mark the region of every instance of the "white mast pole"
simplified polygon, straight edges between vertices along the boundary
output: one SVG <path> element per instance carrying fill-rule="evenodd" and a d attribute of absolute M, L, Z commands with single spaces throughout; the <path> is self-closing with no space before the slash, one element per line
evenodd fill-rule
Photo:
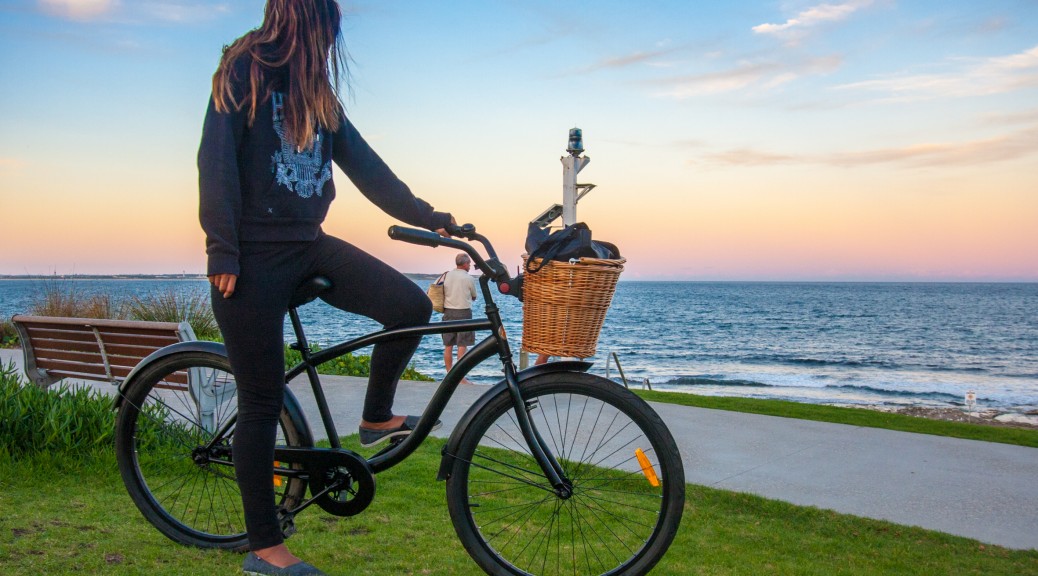
<path fill-rule="evenodd" d="M 578 128 L 571 128 L 569 132 L 569 139 L 567 148 L 568 156 L 564 156 L 560 159 L 563 165 L 563 225 L 568 226 L 577 222 L 576 207 L 578 196 L 577 174 L 590 162 L 590 158 L 582 155 L 584 151 L 582 140 L 582 131 Z"/>

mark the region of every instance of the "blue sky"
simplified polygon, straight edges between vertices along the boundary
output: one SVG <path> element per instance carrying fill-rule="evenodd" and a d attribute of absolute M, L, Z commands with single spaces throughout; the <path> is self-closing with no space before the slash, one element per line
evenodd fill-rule
<path fill-rule="evenodd" d="M 629 259 L 627 279 L 760 280 L 1038 280 L 1038 3 L 1033 0 L 943 1 L 854 0 L 829 2 L 545 1 L 388 1 L 344 2 L 346 42 L 353 58 L 348 114 L 369 141 L 419 196 L 490 233 L 507 262 L 518 263 L 526 222 L 561 197 L 561 157 L 569 127 L 581 126 L 591 161 L 580 180 L 599 185 L 581 204 L 578 214 L 600 237 L 617 243 Z M 50 273 L 201 272 L 204 268 L 203 240 L 197 222 L 197 174 L 193 163 L 212 76 L 222 46 L 261 22 L 263 1 L 0 0 L 0 110 L 0 214 L 9 240 L 0 255 L 0 274 Z M 346 177 L 335 175 L 340 193 L 325 228 L 410 272 L 440 271 L 453 255 L 390 242 L 384 232 L 392 222 L 355 193 Z"/>

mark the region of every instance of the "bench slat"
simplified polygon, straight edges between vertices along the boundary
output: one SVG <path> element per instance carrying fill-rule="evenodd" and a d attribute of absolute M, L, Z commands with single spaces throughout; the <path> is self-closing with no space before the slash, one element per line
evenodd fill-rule
<path fill-rule="evenodd" d="M 104 373 L 88 372 L 82 372 L 71 370 L 48 369 L 48 374 L 53 376 L 57 379 L 71 378 L 82 380 L 93 380 L 108 381 Z M 181 391 L 187 391 L 187 373 L 181 375 L 173 376 L 167 378 L 154 387 L 158 388 Z M 120 381 L 125 378 L 128 371 L 124 374 L 117 376 Z M 101 375 L 101 379 L 96 377 Z"/>
<path fill-rule="evenodd" d="M 37 367 L 46 369 L 60 364 L 97 365 L 101 367 L 101 373 L 104 373 L 105 358 L 99 354 L 85 354 L 59 351 L 37 356 Z M 133 356 L 107 355 L 108 365 L 114 369 L 118 367 L 123 368 L 133 368 L 145 357 L 139 355 Z"/>
<path fill-rule="evenodd" d="M 160 348 L 167 345 L 181 341 L 175 334 L 151 335 L 130 335 L 102 334 L 102 338 L 107 348 L 111 344 L 124 344 L 149 346 L 155 348 Z"/>
<path fill-rule="evenodd" d="M 94 364 L 71 362 L 47 359 L 38 359 L 37 367 L 45 370 L 50 374 L 80 374 L 83 379 L 87 375 L 96 376 L 100 376 L 102 381 L 108 381 L 107 374 L 104 364 Z M 111 366 L 112 377 L 118 379 L 122 379 L 129 374 L 133 367 L 119 366 Z"/>
<path fill-rule="evenodd" d="M 102 376 L 101 380 L 107 380 L 104 364 L 95 364 L 48 360 L 41 360 L 38 366 L 46 370 L 49 374 L 82 379 L 97 379 L 91 377 Z M 180 389 L 186 390 L 188 379 L 186 370 L 165 376 L 164 382 L 168 384 L 176 384 L 177 386 L 158 386 L 163 388 Z M 128 365 L 124 366 L 111 366 L 112 376 L 119 380 L 124 379 L 136 365 Z"/>
<path fill-rule="evenodd" d="M 157 331 L 115 332 L 108 329 L 97 331 L 104 342 L 125 343 L 147 342 L 158 347 L 179 341 L 176 331 L 167 331 L 161 332 Z M 29 337 L 34 341 L 52 340 L 66 342 L 82 342 L 87 343 L 91 342 L 96 345 L 97 337 L 92 329 L 76 330 L 42 328 L 28 326 Z"/>
<path fill-rule="evenodd" d="M 56 340 L 72 342 L 96 342 L 96 338 L 93 332 L 85 327 L 80 330 L 76 330 L 28 325 L 26 327 L 30 338 L 34 340 Z"/>
<path fill-rule="evenodd" d="M 39 357 L 49 357 L 65 353 L 71 353 L 97 356 L 99 361 L 103 362 L 100 349 L 96 342 L 89 346 L 88 343 L 49 340 L 36 342 L 34 348 Z M 176 343 L 178 340 L 170 339 L 155 343 L 113 344 L 105 342 L 105 352 L 108 357 L 122 356 L 140 360 L 156 350 L 167 345 Z"/>
<path fill-rule="evenodd" d="M 92 325 L 100 328 L 104 327 L 131 330 L 137 330 L 148 329 L 176 331 L 179 324 L 171 322 L 161 322 L 83 318 L 20 315 L 12 316 L 12 323 L 23 323 L 27 325 L 77 326 Z"/>
<path fill-rule="evenodd" d="M 90 341 L 67 340 L 51 339 L 33 339 L 31 342 L 35 350 L 39 350 L 42 354 L 49 351 L 61 350 L 88 353 L 92 352 L 100 355 L 100 349 L 96 340 Z"/>
<path fill-rule="evenodd" d="M 56 349 L 39 347 L 35 348 L 38 358 L 47 359 L 63 360 L 81 363 L 96 364 L 103 364 L 104 360 L 99 350 L 96 345 L 92 351 L 85 351 L 65 349 Z"/>

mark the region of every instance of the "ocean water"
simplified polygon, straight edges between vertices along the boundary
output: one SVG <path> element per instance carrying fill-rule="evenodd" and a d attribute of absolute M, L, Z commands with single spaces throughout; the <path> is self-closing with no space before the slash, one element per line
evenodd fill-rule
<path fill-rule="evenodd" d="M 647 378 L 653 388 L 704 394 L 786 399 L 811 403 L 961 406 L 968 391 L 976 393 L 977 406 L 1018 413 L 1038 409 L 1038 284 L 970 283 L 828 283 L 620 282 L 606 320 L 591 372 L 604 375 L 608 361 L 610 378 L 621 381 L 612 354 L 618 359 L 629 384 L 641 388 Z M 204 280 L 7 280 L 0 280 L 0 318 L 29 311 L 36 296 L 54 282 L 79 294 L 108 293 L 116 297 L 174 290 L 187 294 L 206 294 L 209 288 Z M 300 312 L 310 340 L 326 346 L 377 329 L 376 324 L 315 301 Z M 417 369 L 437 378 L 444 374 L 440 336 L 426 336 L 413 361 Z M 521 335 L 521 305 L 515 299 L 497 296 L 514 351 L 518 352 Z M 469 377 L 479 384 L 490 384 L 500 379 L 500 367 L 490 359 Z M 484 308 L 480 300 L 473 307 L 477 314 Z M 429 280 L 415 280 L 424 288 Z"/>

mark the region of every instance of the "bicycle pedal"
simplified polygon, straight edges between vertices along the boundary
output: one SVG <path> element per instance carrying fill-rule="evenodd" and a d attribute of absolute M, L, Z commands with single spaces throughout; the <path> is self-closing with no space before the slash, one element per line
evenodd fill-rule
<path fill-rule="evenodd" d="M 283 536 L 286 539 L 295 534 L 297 531 L 294 521 L 294 515 L 289 513 L 283 509 L 279 509 L 278 514 L 278 518 Z"/>

